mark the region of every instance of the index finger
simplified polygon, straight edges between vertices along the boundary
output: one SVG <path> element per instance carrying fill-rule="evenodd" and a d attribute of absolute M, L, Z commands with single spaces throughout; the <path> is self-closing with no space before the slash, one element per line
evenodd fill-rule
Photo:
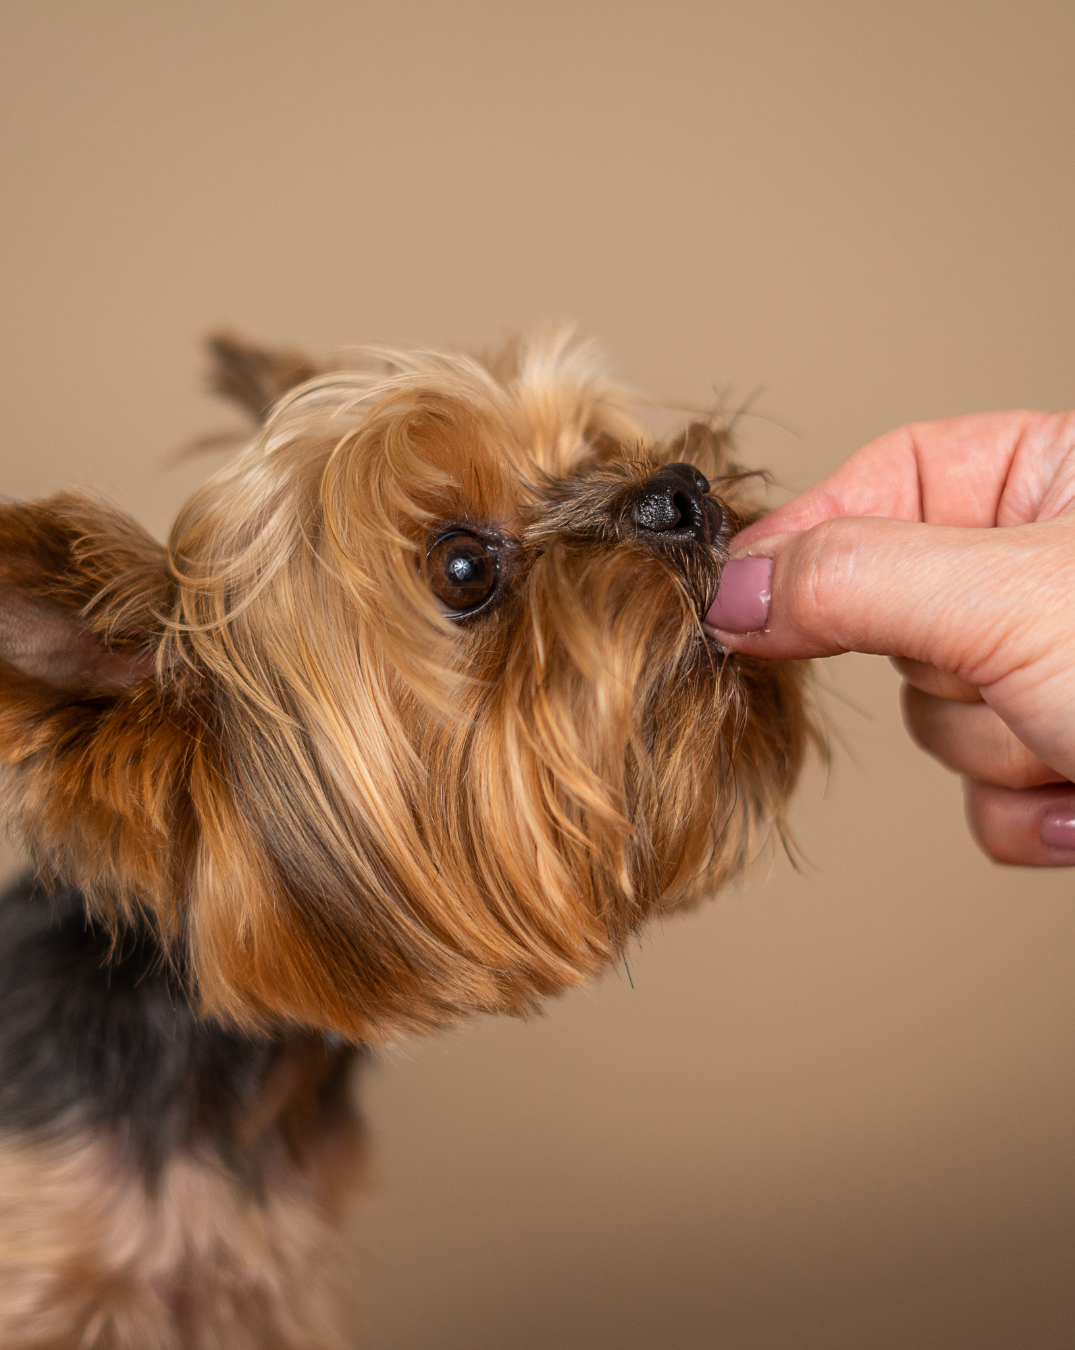
<path fill-rule="evenodd" d="M 827 479 L 737 535 L 733 548 L 769 536 L 808 529 L 824 520 L 840 516 L 875 517 L 934 524 L 979 527 L 1020 524 L 1061 514 L 1075 502 L 1075 414 L 1049 414 L 1022 410 L 979 414 L 909 425 L 882 436 L 858 451 Z"/>

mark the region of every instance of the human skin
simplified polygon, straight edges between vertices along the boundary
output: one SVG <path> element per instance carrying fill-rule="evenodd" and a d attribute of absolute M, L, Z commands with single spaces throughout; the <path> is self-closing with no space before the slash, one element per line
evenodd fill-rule
<path fill-rule="evenodd" d="M 968 820 L 980 847 L 997 862 L 1038 866 L 1075 866 L 1075 590 L 1075 412 L 1058 414 L 1018 411 L 975 415 L 908 426 L 884 435 L 857 452 L 830 477 L 738 535 L 706 625 L 728 649 L 773 658 L 824 657 L 852 650 L 891 656 L 904 675 L 903 704 L 907 726 L 920 745 L 964 778 Z"/>

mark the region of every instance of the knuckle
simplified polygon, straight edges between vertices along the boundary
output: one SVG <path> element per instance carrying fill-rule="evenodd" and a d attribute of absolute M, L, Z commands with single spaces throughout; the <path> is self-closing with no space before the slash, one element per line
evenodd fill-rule
<path fill-rule="evenodd" d="M 1015 788 L 1029 788 L 1041 783 L 1043 771 L 1047 772 L 1044 765 L 1019 741 L 1008 731 L 1000 751 L 1000 765 L 998 773 L 998 780 L 1003 785 Z"/>

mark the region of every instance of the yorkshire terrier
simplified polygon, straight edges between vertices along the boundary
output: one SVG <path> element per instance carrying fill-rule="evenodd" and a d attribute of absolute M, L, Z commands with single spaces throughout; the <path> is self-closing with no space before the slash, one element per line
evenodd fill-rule
<path fill-rule="evenodd" d="M 650 915 L 695 904 L 742 869 L 758 826 L 778 825 L 813 731 L 796 666 L 729 655 L 705 626 L 731 536 L 757 513 L 720 425 L 698 421 L 664 442 L 647 435 L 632 397 L 608 380 L 590 349 L 553 332 L 484 357 L 379 351 L 348 367 L 215 338 L 216 385 L 261 419 L 250 443 L 184 506 L 166 549 L 115 508 L 86 493 L 0 506 L 0 752 L 7 809 L 36 866 L 0 902 L 0 1343 L 8 1350 L 320 1350 L 346 1345 L 340 1232 L 363 1152 L 348 1081 L 365 1048 L 481 1013 L 521 1014 L 611 965 Z"/>

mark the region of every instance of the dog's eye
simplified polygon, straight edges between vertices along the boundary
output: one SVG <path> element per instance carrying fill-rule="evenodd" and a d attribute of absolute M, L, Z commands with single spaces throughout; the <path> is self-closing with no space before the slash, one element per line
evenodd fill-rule
<path fill-rule="evenodd" d="M 454 532 L 444 536 L 435 543 L 428 554 L 429 583 L 435 596 L 451 611 L 461 613 L 474 609 L 491 595 L 497 583 L 498 563 L 496 555 L 488 545 L 475 535 L 464 532 Z"/>

